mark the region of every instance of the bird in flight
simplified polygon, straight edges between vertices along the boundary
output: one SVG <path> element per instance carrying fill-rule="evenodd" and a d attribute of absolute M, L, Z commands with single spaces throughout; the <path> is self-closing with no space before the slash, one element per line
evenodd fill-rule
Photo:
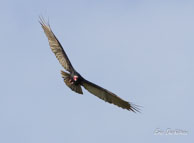
<path fill-rule="evenodd" d="M 129 111 L 138 112 L 140 111 L 137 105 L 133 104 L 122 99 L 115 94 L 89 81 L 84 78 L 75 70 L 70 61 L 62 46 L 52 31 L 50 26 L 48 22 L 44 22 L 46 21 L 42 18 L 40 18 L 40 21 L 39 21 L 48 39 L 49 44 L 52 51 L 55 55 L 59 62 L 64 68 L 68 73 L 61 70 L 61 74 L 63 79 L 64 79 L 65 84 L 73 91 L 80 94 L 83 94 L 81 86 L 82 86 L 91 93 L 101 99 L 109 103 L 116 105 L 121 108 L 129 110 Z"/>

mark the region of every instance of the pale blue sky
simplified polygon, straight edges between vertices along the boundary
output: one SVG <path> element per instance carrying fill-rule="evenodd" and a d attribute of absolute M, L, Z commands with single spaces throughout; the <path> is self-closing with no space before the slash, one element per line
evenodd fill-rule
<path fill-rule="evenodd" d="M 90 143 L 109 142 L 114 143 L 123 142 L 128 143 L 133 142 L 170 143 L 174 142 L 179 143 L 185 142 L 190 143 L 194 140 L 194 115 L 193 117 L 194 86 L 194 1 L 184 0 L 186 1 L 174 0 L 149 1 L 111 0 L 74 0 L 70 1 L 60 0 L 35 0 L 31 1 L 23 0 L 3 0 L 0 5 L 0 15 L 1 19 L 0 34 L 1 43 L 0 62 L 1 67 L 0 82 L 0 143 L 72 143 L 76 142 L 83 143 Z M 84 90 L 84 95 L 79 95 L 73 92 L 64 84 L 59 71 L 63 69 L 48 46 L 48 42 L 38 22 L 39 15 L 49 18 L 50 24 L 54 32 L 62 44 L 70 59 L 75 68 L 87 79 L 108 89 L 117 94 L 124 99 L 139 105 L 143 106 L 141 114 L 135 114 L 104 102 Z M 154 135 L 154 131 L 158 128 L 166 131 L 169 127 L 172 131 L 178 129 L 188 131 L 188 135 Z"/>

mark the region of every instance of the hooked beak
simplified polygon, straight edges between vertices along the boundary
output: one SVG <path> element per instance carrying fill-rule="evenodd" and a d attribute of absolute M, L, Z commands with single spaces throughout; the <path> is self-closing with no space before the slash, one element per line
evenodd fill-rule
<path fill-rule="evenodd" d="M 78 77 L 79 76 L 75 76 L 73 77 L 74 81 L 77 81 Z"/>

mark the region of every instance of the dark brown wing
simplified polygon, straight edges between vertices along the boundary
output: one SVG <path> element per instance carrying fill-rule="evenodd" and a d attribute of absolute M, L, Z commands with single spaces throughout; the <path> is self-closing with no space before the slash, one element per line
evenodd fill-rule
<path fill-rule="evenodd" d="M 69 82 L 70 78 L 70 74 L 67 73 L 63 71 L 61 71 L 61 74 L 64 80 L 64 81 L 66 84 L 71 90 L 76 92 L 80 94 L 83 94 L 81 86 L 79 85 L 72 84 Z"/>
<path fill-rule="evenodd" d="M 107 102 L 111 103 L 120 107 L 124 109 L 126 109 L 134 112 L 138 112 L 140 111 L 137 105 L 130 103 L 122 99 L 113 93 L 97 85 L 86 80 L 84 80 L 82 84 L 84 87 L 86 89 L 91 93 L 103 100 Z"/>
<path fill-rule="evenodd" d="M 56 57 L 59 61 L 60 63 L 67 71 L 72 72 L 74 69 L 69 60 L 62 46 L 52 31 L 49 24 L 45 22 L 43 18 L 40 18 L 40 23 L 48 39 L 51 50 L 52 50 Z"/>

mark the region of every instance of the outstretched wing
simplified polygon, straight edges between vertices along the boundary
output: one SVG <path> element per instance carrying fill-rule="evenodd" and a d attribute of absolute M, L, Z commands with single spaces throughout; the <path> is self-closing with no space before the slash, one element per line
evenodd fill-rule
<path fill-rule="evenodd" d="M 82 84 L 84 87 L 86 89 L 91 93 L 103 100 L 109 103 L 111 103 L 120 107 L 124 109 L 125 109 L 135 112 L 140 112 L 140 111 L 137 105 L 130 103 L 122 99 L 113 93 L 97 85 L 86 80 L 84 80 Z"/>
<path fill-rule="evenodd" d="M 52 31 L 49 24 L 45 22 L 43 18 L 40 18 L 40 23 L 48 39 L 51 50 L 52 50 L 56 57 L 59 61 L 60 63 L 67 71 L 72 72 L 74 69 L 69 60 L 62 46 Z"/>

